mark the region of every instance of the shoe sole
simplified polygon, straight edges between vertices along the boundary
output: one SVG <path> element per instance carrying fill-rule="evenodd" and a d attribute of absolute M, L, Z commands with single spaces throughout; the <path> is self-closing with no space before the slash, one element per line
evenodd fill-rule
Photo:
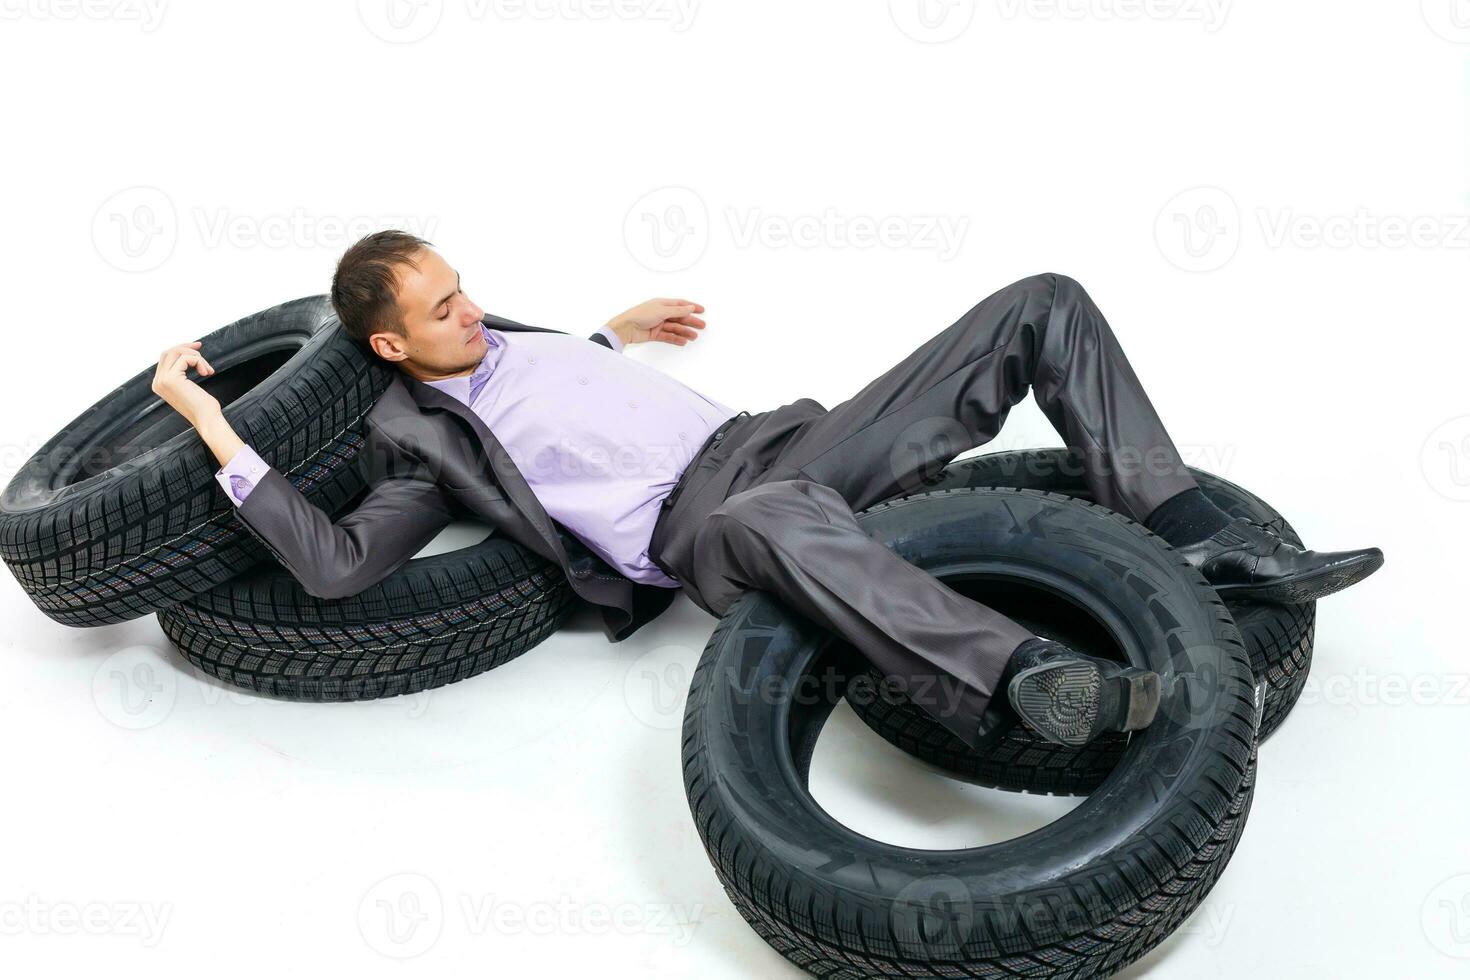
<path fill-rule="evenodd" d="M 1304 573 L 1298 576 L 1268 583 L 1215 586 L 1216 592 L 1223 599 L 1246 599 L 1287 604 L 1297 604 L 1312 601 L 1346 588 L 1371 574 L 1384 564 L 1384 556 L 1379 552 L 1323 569 Z"/>
<path fill-rule="evenodd" d="M 1130 731 L 1146 727 L 1154 719 L 1160 700 L 1160 678 L 1156 673 L 1138 668 L 1124 668 L 1114 677 L 1104 678 L 1098 668 L 1088 663 L 1041 664 L 1023 671 L 1013 678 L 1007 691 L 1010 704 L 1025 724 L 1048 740 L 1066 746 L 1083 746 L 1105 731 Z M 1115 709 L 1108 718 L 1099 717 L 1105 687 L 1113 687 Z"/>

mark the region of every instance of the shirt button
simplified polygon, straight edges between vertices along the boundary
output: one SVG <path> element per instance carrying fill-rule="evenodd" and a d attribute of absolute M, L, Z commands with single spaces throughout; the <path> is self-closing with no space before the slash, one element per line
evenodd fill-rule
<path fill-rule="evenodd" d="M 679 431 L 679 437 L 682 439 L 687 439 L 687 433 L 683 431 Z"/>
<path fill-rule="evenodd" d="M 529 358 L 528 356 L 528 362 L 532 364 L 536 364 L 536 359 L 534 356 L 530 356 Z"/>
<path fill-rule="evenodd" d="M 584 385 L 588 385 L 588 379 L 584 376 L 579 376 L 578 379 L 579 384 Z"/>
<path fill-rule="evenodd" d="M 630 402 L 632 401 L 628 402 L 629 407 L 632 408 L 636 409 L 637 407 L 637 403 L 635 402 Z"/>

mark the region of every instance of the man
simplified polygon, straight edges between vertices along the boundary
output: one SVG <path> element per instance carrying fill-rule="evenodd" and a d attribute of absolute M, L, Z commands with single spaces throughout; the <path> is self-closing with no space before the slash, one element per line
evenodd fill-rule
<path fill-rule="evenodd" d="M 950 679 L 954 702 L 920 706 L 972 747 L 1012 715 L 1053 742 L 1080 746 L 1106 731 L 1137 730 L 1151 723 L 1162 697 L 1157 673 L 1078 653 L 966 598 L 864 534 L 852 514 L 902 491 L 959 453 L 989 441 L 1027 390 L 1086 466 L 1086 481 L 1098 502 L 1141 521 L 1179 550 L 1224 596 L 1304 602 L 1347 587 L 1382 565 L 1379 549 L 1321 553 L 1290 546 L 1267 526 L 1229 517 L 1207 500 L 1184 466 L 1105 319 L 1079 284 L 1059 274 L 1030 277 L 994 293 L 851 398 L 829 411 L 808 397 L 753 416 L 708 399 L 666 375 L 620 354 L 626 345 L 654 340 L 683 346 L 701 334 L 703 306 L 678 299 L 652 300 L 622 313 L 586 341 L 486 315 L 464 291 L 458 273 L 422 239 L 391 230 L 366 237 L 343 254 L 333 280 L 331 300 L 346 333 L 399 371 L 367 416 L 366 454 L 381 470 L 361 505 L 334 523 L 234 434 L 216 403 L 185 372 L 214 373 L 198 342 L 169 349 L 159 360 L 153 389 L 190 421 L 222 465 L 217 477 L 245 524 L 315 596 L 353 595 L 403 564 L 452 519 L 454 501 L 560 564 L 579 594 L 603 606 L 610 638 L 619 641 L 664 608 L 676 587 L 717 617 L 746 589 L 767 590 L 805 617 L 843 637 L 894 680 Z M 963 434 L 964 445 L 918 445 L 918 458 L 896 466 L 891 447 L 934 421 Z"/>

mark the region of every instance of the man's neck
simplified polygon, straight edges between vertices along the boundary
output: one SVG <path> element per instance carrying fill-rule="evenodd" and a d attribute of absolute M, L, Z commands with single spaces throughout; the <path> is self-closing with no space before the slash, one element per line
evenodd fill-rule
<path fill-rule="evenodd" d="M 465 377 L 471 375 L 479 365 L 475 364 L 456 372 L 445 374 L 438 374 L 427 371 L 406 360 L 398 363 L 398 368 L 410 377 L 423 382 L 440 381 L 458 377 Z"/>

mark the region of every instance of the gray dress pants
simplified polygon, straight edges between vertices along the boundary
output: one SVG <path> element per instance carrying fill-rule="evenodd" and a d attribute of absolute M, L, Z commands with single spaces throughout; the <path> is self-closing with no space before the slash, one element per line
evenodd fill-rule
<path fill-rule="evenodd" d="M 913 491 L 960 453 L 990 441 L 1027 390 L 1070 448 L 1081 456 L 1088 486 L 1099 503 L 1141 520 L 1167 498 L 1196 486 L 1102 313 L 1076 280 L 1043 273 L 998 290 L 849 399 L 828 410 L 807 397 L 770 411 L 736 416 L 710 437 L 669 495 L 650 542 L 650 555 L 703 610 L 720 617 L 746 589 L 763 589 L 816 624 L 841 636 L 903 691 L 943 689 L 946 697 L 915 702 L 963 741 L 975 745 L 979 721 L 1012 650 L 1033 634 L 1015 621 L 957 592 L 861 531 L 852 513 L 895 495 Z"/>

